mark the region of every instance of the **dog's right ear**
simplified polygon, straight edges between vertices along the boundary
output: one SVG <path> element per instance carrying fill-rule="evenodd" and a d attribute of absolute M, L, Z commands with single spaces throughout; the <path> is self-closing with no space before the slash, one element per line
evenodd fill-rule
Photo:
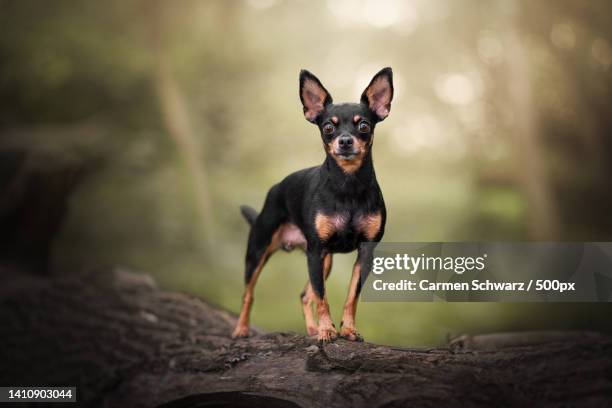
<path fill-rule="evenodd" d="M 307 120 L 315 124 L 318 116 L 324 111 L 325 107 L 333 102 L 332 98 L 328 91 L 323 86 L 319 80 L 313 74 L 306 70 L 301 70 L 299 79 L 300 87 L 300 97 L 303 107 L 304 115 Z"/>

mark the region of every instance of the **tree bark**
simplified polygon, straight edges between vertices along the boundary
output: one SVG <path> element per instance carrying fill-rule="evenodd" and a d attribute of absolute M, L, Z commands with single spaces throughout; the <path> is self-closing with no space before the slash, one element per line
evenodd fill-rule
<path fill-rule="evenodd" d="M 158 290 L 150 277 L 121 270 L 99 272 L 83 277 L 42 278 L 3 269 L 5 283 L 0 289 L 0 385 L 76 385 L 79 403 L 85 406 L 125 407 L 194 407 L 213 406 L 286 407 L 507 406 L 559 407 L 564 406 L 610 406 L 612 402 L 612 338 L 596 333 L 522 333 L 459 337 L 446 347 L 426 348 L 402 348 L 340 340 L 322 347 L 313 339 L 292 333 L 257 333 L 249 339 L 233 340 L 229 337 L 236 316 L 190 296 Z"/>

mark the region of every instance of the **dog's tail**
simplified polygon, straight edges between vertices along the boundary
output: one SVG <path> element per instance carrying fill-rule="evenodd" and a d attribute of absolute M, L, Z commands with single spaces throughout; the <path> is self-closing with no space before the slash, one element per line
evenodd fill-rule
<path fill-rule="evenodd" d="M 245 205 L 241 205 L 240 208 L 241 213 L 246 220 L 249 224 L 249 225 L 253 226 L 254 223 L 258 216 L 258 212 L 256 210 L 249 206 Z"/>

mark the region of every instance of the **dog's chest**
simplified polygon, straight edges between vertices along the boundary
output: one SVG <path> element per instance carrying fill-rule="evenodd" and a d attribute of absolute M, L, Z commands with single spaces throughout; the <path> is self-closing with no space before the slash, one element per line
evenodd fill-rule
<path fill-rule="evenodd" d="M 315 215 L 315 227 L 318 235 L 322 242 L 331 242 L 334 240 L 347 240 L 351 241 L 366 240 L 373 240 L 377 236 L 382 224 L 382 217 L 380 211 L 369 213 L 343 211 L 328 214 L 320 212 Z"/>

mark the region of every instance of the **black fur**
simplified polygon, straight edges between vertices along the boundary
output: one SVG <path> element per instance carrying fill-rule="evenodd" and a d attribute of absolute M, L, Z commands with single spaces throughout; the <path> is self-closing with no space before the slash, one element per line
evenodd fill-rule
<path fill-rule="evenodd" d="M 257 219 L 258 215 L 257 211 L 251 207 L 246 205 L 241 205 L 243 206 L 240 206 L 241 213 L 246 220 L 251 226 L 254 225 L 256 219 Z"/>
<path fill-rule="evenodd" d="M 249 236 L 246 257 L 245 280 L 250 283 L 256 268 L 269 254 L 268 248 L 275 232 L 282 224 L 293 223 L 302 231 L 307 244 L 306 251 L 310 281 L 316 294 L 322 298 L 324 294 L 323 260 L 327 253 L 344 253 L 359 249 L 360 243 L 368 241 L 377 242 L 383 238 L 386 215 L 386 210 L 382 194 L 376 179 L 372 157 L 372 141 L 376 124 L 385 118 L 386 114 L 381 117 L 380 112 L 388 112 L 393 91 L 391 68 L 385 68 L 376 75 L 370 85 L 380 78 L 387 86 L 384 90 L 391 93 L 382 110 L 374 111 L 366 89 L 359 103 L 334 104 L 332 98 L 314 75 L 304 69 L 300 74 L 300 97 L 306 114 L 313 112 L 307 119 L 317 125 L 326 151 L 326 157 L 322 165 L 301 170 L 291 174 L 270 189 L 260 214 L 249 207 L 241 206 L 242 214 L 252 226 Z M 343 227 L 326 240 L 320 239 L 315 222 L 316 214 L 344 214 L 347 219 Z M 330 144 L 339 143 L 342 137 L 352 141 L 351 146 L 360 144 L 367 147 L 367 151 L 360 160 L 360 166 L 350 173 L 339 164 L 351 162 L 352 151 L 340 151 L 341 158 L 331 153 L 338 151 L 329 148 Z M 380 228 L 374 237 L 367 238 L 357 226 L 360 217 L 378 213 L 382 219 Z M 367 255 L 360 250 L 358 259 L 368 259 Z M 362 119 L 355 122 L 356 115 Z M 330 123 L 334 129 L 329 133 Z M 372 92 L 376 98 L 380 95 Z"/>

